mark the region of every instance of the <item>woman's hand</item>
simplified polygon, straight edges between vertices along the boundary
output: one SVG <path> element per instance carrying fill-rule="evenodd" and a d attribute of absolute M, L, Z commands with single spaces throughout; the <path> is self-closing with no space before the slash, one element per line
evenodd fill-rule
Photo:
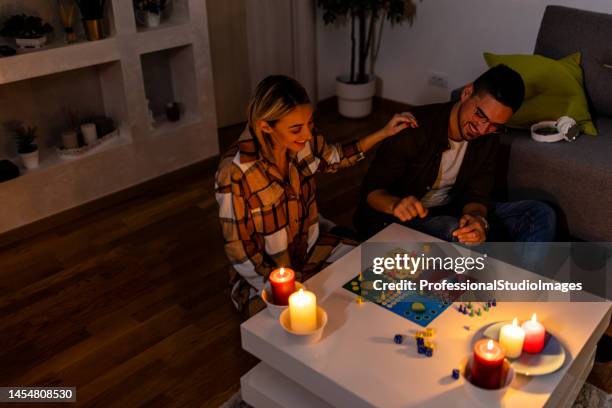
<path fill-rule="evenodd" d="M 392 136 L 409 127 L 413 128 L 418 127 L 418 124 L 415 117 L 409 112 L 404 112 L 399 114 L 395 114 L 391 120 L 387 124 L 387 125 L 374 133 L 367 136 L 358 141 L 359 150 L 364 153 L 370 150 L 375 145 L 385 139 Z"/>
<path fill-rule="evenodd" d="M 403 113 L 395 114 L 392 118 L 385 126 L 381 131 L 385 137 L 390 137 L 395 135 L 399 132 L 409 127 L 414 128 L 419 127 L 416 118 L 409 112 L 401 112 Z"/>

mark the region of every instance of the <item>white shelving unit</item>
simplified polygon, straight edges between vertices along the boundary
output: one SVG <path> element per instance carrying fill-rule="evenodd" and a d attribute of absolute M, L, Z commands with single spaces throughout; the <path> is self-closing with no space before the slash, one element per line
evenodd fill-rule
<path fill-rule="evenodd" d="M 218 154 L 217 128 L 207 25 L 206 2 L 201 0 L 173 0 L 172 16 L 155 29 L 143 29 L 137 24 L 131 0 L 109 0 L 108 20 L 110 37 L 100 41 L 91 42 L 83 41 L 68 45 L 56 40 L 41 50 L 21 52 L 17 56 L 0 58 L 0 109 L 3 121 L 16 120 L 39 127 L 40 168 L 32 171 L 23 170 L 20 177 L 0 184 L 0 233 L 79 205 Z M 54 147 L 60 145 L 62 125 L 65 121 L 62 113 L 67 109 L 76 109 L 85 114 L 110 116 L 120 128 L 120 139 L 78 160 L 65 161 L 58 157 Z M 0 159 L 15 158 L 12 135 L 0 132 Z M 179 122 L 165 121 L 164 105 L 170 102 L 178 102 L 182 109 Z M 151 125 L 148 100 L 156 117 L 155 125 Z"/>

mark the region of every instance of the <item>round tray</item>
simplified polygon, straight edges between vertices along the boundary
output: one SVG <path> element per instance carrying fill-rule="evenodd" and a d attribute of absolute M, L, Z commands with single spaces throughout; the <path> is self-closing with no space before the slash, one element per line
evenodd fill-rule
<path fill-rule="evenodd" d="M 509 360 L 512 367 L 517 374 L 529 376 L 539 376 L 552 373 L 562 367 L 566 357 L 566 353 L 563 346 L 556 337 L 547 331 L 546 333 L 544 349 L 539 354 L 534 354 L 523 352 L 519 358 Z M 497 341 L 499 338 L 499 333 L 502 326 L 513 323 L 510 321 L 505 321 L 492 324 L 484 329 L 483 336 Z"/>

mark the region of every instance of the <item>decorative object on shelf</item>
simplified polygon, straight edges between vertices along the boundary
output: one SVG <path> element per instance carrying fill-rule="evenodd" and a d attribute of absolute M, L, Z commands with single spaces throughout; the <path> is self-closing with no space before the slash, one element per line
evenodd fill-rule
<path fill-rule="evenodd" d="M 134 5 L 136 18 L 139 24 L 149 28 L 154 28 L 160 26 L 162 15 L 167 6 L 167 0 L 134 0 Z"/>
<path fill-rule="evenodd" d="M 77 38 L 76 33 L 74 28 L 74 24 L 75 6 L 72 0 L 58 0 L 59 4 L 59 12 L 64 30 L 64 40 L 67 44 L 76 42 Z"/>
<path fill-rule="evenodd" d="M 40 17 L 30 16 L 23 14 L 11 16 L 4 24 L 3 28 L 0 33 L 3 37 L 15 38 L 17 46 L 21 48 L 39 48 L 45 45 L 47 41 L 46 33 L 47 34 L 53 31 L 53 27 L 49 24 L 44 22 Z"/>
<path fill-rule="evenodd" d="M 97 139 L 96 143 L 92 145 L 88 145 L 71 149 L 61 148 L 57 147 L 57 152 L 60 158 L 64 160 L 74 160 L 79 159 L 95 152 L 99 150 L 103 147 L 109 145 L 119 139 L 120 134 L 118 129 L 112 131 Z"/>
<path fill-rule="evenodd" d="M 98 137 L 96 126 L 94 123 L 85 123 L 80 126 L 81 130 L 85 144 L 88 146 L 91 146 L 97 143 Z"/>
<path fill-rule="evenodd" d="M 337 85 L 338 107 L 341 115 L 351 118 L 356 118 L 368 116 L 372 109 L 372 100 L 376 90 L 376 81 L 374 73 L 374 68 L 381 42 L 382 30 L 386 18 L 391 24 L 400 24 L 407 19 L 411 25 L 416 15 L 416 6 L 412 0 L 364 1 L 360 0 L 317 0 L 317 4 L 323 11 L 323 19 L 326 25 L 333 23 L 342 18 L 349 19 L 351 30 L 351 49 L 350 74 L 338 76 L 336 81 Z M 365 64 L 370 60 L 369 75 Z M 358 49 L 356 39 L 356 28 L 358 28 Z M 357 61 L 357 70 L 354 66 Z"/>
<path fill-rule="evenodd" d="M 179 103 L 173 102 L 172 103 L 168 103 L 166 106 L 166 114 L 168 121 L 172 122 L 176 122 L 180 120 L 180 115 L 181 115 Z"/>
<path fill-rule="evenodd" d="M 100 40 L 105 38 L 104 27 L 104 20 L 105 0 L 74 0 L 79 8 L 88 40 L 93 41 Z"/>
<path fill-rule="evenodd" d="M 146 99 L 148 111 L 149 121 L 149 126 L 150 130 L 154 130 L 155 128 L 156 121 L 155 116 L 152 109 L 151 108 L 151 104 L 149 99 Z"/>
<path fill-rule="evenodd" d="M 28 126 L 19 125 L 14 129 L 14 133 L 18 152 L 25 168 L 29 170 L 37 168 L 39 164 L 39 152 L 38 147 L 34 142 L 36 135 L 37 128 Z"/>
<path fill-rule="evenodd" d="M 3 57 L 12 56 L 16 55 L 16 50 L 12 47 L 5 45 L 0 45 L 0 56 Z"/>
<path fill-rule="evenodd" d="M 62 132 L 61 137 L 62 141 L 62 145 L 64 149 L 74 149 L 79 147 L 78 139 L 78 135 L 76 131 L 72 130 L 70 130 Z"/>
<path fill-rule="evenodd" d="M 7 181 L 19 177 L 20 173 L 19 168 L 14 163 L 9 160 L 0 160 L 0 182 Z"/>

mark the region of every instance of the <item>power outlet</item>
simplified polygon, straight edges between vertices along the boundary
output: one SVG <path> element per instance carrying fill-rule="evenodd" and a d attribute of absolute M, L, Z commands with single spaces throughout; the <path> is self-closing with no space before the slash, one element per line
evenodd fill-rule
<path fill-rule="evenodd" d="M 447 74 L 438 72 L 433 72 L 430 74 L 429 81 L 429 85 L 441 88 L 447 89 L 448 87 L 448 78 Z"/>

